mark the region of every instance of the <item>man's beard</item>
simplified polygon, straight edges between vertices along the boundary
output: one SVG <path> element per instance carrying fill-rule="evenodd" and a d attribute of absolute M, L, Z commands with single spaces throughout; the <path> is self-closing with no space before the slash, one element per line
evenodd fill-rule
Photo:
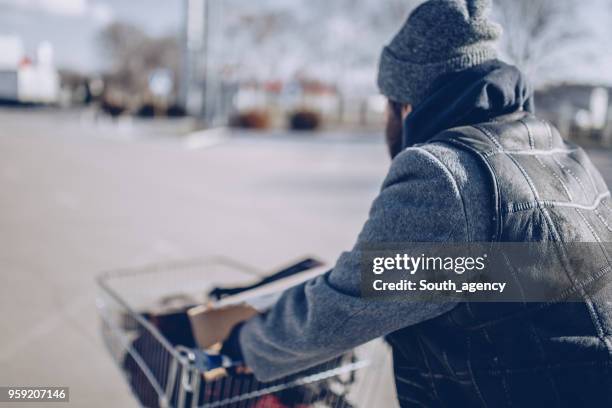
<path fill-rule="evenodd" d="M 386 142 L 390 156 L 392 159 L 396 156 L 402 151 L 403 140 L 403 126 L 401 117 L 394 113 L 392 113 L 388 116 L 385 132 Z"/>

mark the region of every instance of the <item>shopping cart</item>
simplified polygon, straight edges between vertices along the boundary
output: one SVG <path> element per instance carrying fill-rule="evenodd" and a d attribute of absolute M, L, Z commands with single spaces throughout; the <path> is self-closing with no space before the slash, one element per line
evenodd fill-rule
<path fill-rule="evenodd" d="M 102 324 L 102 334 L 107 348 L 123 372 L 133 392 L 143 407 L 215 407 L 284 408 L 331 407 L 338 408 L 387 406 L 380 403 L 381 382 L 385 381 L 381 372 L 389 363 L 389 353 L 381 343 L 371 343 L 312 369 L 272 382 L 260 382 L 251 374 L 235 370 L 232 362 L 212 352 L 197 349 L 184 311 L 189 307 L 206 302 L 206 294 L 220 284 L 241 284 L 261 275 L 260 271 L 226 258 L 208 258 L 107 272 L 99 276 L 97 281 L 99 286 L 98 308 Z"/>

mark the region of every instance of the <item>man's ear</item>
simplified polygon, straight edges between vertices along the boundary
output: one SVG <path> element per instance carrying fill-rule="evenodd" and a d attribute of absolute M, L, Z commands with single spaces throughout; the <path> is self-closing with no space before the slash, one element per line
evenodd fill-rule
<path fill-rule="evenodd" d="M 401 113 L 402 116 L 402 120 L 405 120 L 407 117 L 412 111 L 412 105 L 410 104 L 406 104 L 408 105 L 403 105 Z"/>

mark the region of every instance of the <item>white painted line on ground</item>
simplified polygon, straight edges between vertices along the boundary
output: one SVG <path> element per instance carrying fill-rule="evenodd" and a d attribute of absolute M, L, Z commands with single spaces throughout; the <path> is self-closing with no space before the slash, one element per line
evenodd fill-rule
<path fill-rule="evenodd" d="M 226 142 L 229 136 L 229 130 L 225 127 L 219 127 L 217 128 L 205 129 L 188 134 L 183 142 L 184 147 L 189 150 L 193 150 L 213 147 Z"/>

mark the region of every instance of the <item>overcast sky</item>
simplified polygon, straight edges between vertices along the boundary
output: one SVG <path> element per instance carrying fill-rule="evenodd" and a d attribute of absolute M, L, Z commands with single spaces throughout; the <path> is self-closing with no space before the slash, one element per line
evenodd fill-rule
<path fill-rule="evenodd" d="M 387 10 L 394 3 L 408 6 L 418 0 L 358 0 L 348 1 L 356 7 L 347 8 L 346 3 L 336 0 L 219 0 L 221 14 L 213 24 L 214 31 L 218 31 L 215 41 L 224 59 L 233 57 L 243 62 L 247 69 L 254 71 L 268 67 L 281 69 L 283 65 L 294 66 L 309 62 L 320 71 L 330 64 L 354 66 L 351 61 L 341 62 L 348 57 L 344 51 L 351 51 L 355 58 L 362 58 L 358 47 L 368 49 L 373 68 L 364 75 L 373 80 L 376 60 L 382 46 L 397 29 L 403 19 L 403 12 L 398 14 L 398 20 L 390 21 L 364 35 L 364 14 L 371 15 Z M 114 21 L 125 21 L 134 23 L 152 35 L 160 35 L 180 32 L 183 0 L 0 0 L 0 34 L 17 34 L 24 40 L 28 53 L 33 56 L 37 44 L 44 40 L 50 41 L 54 47 L 56 64 L 60 67 L 87 72 L 97 71 L 104 67 L 97 37 L 102 27 Z M 612 28 L 612 2 L 608 0 L 575 0 L 579 5 L 579 13 L 568 17 L 561 25 L 579 26 L 595 34 L 576 43 L 573 50 L 564 47 L 557 49 L 564 58 L 549 69 L 556 81 L 563 80 L 612 84 Z M 295 21 L 288 19 L 291 24 L 285 33 L 276 33 L 267 44 L 255 46 L 240 36 L 253 37 L 252 31 L 246 30 L 240 16 L 250 12 L 256 14 L 266 8 L 290 12 Z M 325 29 L 325 27 L 342 29 L 340 34 Z M 309 54 L 309 50 L 324 51 L 328 48 L 330 52 Z M 545 70 L 537 76 L 543 78 L 549 71 Z M 274 64 L 261 64 L 262 61 L 274 61 Z M 295 25 L 302 20 L 306 22 L 302 25 Z M 350 40 L 342 42 L 345 37 Z"/>
<path fill-rule="evenodd" d="M 180 25 L 182 0 L 0 0 L 0 35 L 11 34 L 19 35 L 25 43 L 28 53 L 32 55 L 38 43 L 46 39 L 54 45 L 56 64 L 61 67 L 90 72 L 98 69 L 103 65 L 96 39 L 97 33 L 107 24 L 115 20 L 134 22 L 151 34 L 164 34 L 177 31 Z"/>

